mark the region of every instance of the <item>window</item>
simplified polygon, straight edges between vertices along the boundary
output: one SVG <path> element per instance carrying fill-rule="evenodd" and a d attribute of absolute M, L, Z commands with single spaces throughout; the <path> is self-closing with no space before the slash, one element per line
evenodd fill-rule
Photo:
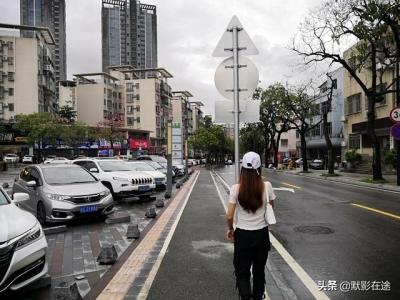
<path fill-rule="evenodd" d="M 13 50 L 13 43 L 14 42 L 10 41 L 8 43 L 8 48 L 9 50 Z"/>
<path fill-rule="evenodd" d="M 126 87 L 126 91 L 128 92 L 132 92 L 133 90 L 133 83 L 127 83 Z"/>
<path fill-rule="evenodd" d="M 9 96 L 13 96 L 14 94 L 14 88 L 9 88 Z"/>
<path fill-rule="evenodd" d="M 361 94 L 359 93 L 349 97 L 346 99 L 345 108 L 345 115 L 347 115 L 359 112 L 361 111 Z"/>
<path fill-rule="evenodd" d="M 134 125 L 134 118 L 132 117 L 128 117 L 127 120 L 127 124 L 131 126 Z"/>
<path fill-rule="evenodd" d="M 106 99 L 104 99 L 104 105 L 106 105 Z"/>
<path fill-rule="evenodd" d="M 8 72 L 8 80 L 10 81 L 14 81 L 14 72 Z"/>
<path fill-rule="evenodd" d="M 137 123 L 140 123 L 140 117 L 137 117 L 136 120 Z"/>
<path fill-rule="evenodd" d="M 8 65 L 13 65 L 14 63 L 14 57 L 8 57 Z"/>
<path fill-rule="evenodd" d="M 138 104 L 136 107 L 137 112 L 140 112 L 140 106 Z"/>
<path fill-rule="evenodd" d="M 138 100 L 140 100 L 140 95 L 138 93 L 136 96 L 137 101 Z"/>
<path fill-rule="evenodd" d="M 127 106 L 127 114 L 133 114 L 133 106 L 129 105 L 131 106 Z"/>
<path fill-rule="evenodd" d="M 133 103 L 133 96 L 135 95 L 131 94 L 127 94 L 126 97 L 126 102 L 129 103 Z"/>
<path fill-rule="evenodd" d="M 337 79 L 333 79 L 332 82 L 332 87 L 333 89 L 337 89 Z"/>
<path fill-rule="evenodd" d="M 361 135 L 359 135 L 353 136 L 349 135 L 349 150 L 355 150 L 360 149 Z"/>
<path fill-rule="evenodd" d="M 287 147 L 288 145 L 288 139 L 281 139 L 281 146 L 283 147 Z"/>
<path fill-rule="evenodd" d="M 9 103 L 8 105 L 9 109 L 9 111 L 14 111 L 14 104 L 13 103 Z"/>

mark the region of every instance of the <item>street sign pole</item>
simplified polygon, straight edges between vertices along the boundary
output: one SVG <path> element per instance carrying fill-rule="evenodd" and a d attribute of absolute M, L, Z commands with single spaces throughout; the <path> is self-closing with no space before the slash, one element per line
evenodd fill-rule
<path fill-rule="evenodd" d="M 233 56 L 232 65 L 225 65 L 225 68 L 231 68 L 233 71 L 233 85 L 231 85 L 232 81 L 228 81 L 230 86 L 227 90 L 225 87 L 224 81 L 226 77 L 223 73 L 223 67 L 220 66 L 217 70 L 215 80 L 218 91 L 225 97 L 231 99 L 232 93 L 233 91 L 234 111 L 234 135 L 235 157 L 235 179 L 237 183 L 239 181 L 240 173 L 239 142 L 239 117 L 240 111 L 239 102 L 240 96 L 246 98 L 245 94 L 239 94 L 244 92 L 252 93 L 258 84 L 258 72 L 252 63 L 247 65 L 239 65 L 239 50 L 241 55 L 257 55 L 259 52 L 236 16 L 233 16 L 227 28 L 213 53 L 213 57 L 229 57 Z M 241 89 L 239 83 L 239 68 L 248 68 L 250 76 L 244 76 L 251 80 L 249 81 L 245 87 Z M 227 91 L 230 95 L 225 95 Z M 245 85 L 242 81 L 242 85 Z M 252 88 L 254 84 L 254 89 Z"/>
<path fill-rule="evenodd" d="M 233 26 L 232 30 L 233 38 L 233 71 L 234 103 L 234 133 L 235 141 L 234 145 L 235 149 L 235 180 L 236 184 L 239 180 L 240 174 L 239 143 L 239 113 L 240 115 L 239 106 L 239 76 L 238 53 L 238 32 L 239 28 L 237 26 Z"/>

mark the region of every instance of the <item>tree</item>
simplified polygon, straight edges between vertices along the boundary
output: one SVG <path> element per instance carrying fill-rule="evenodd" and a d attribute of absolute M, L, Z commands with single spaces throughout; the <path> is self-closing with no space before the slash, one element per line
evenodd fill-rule
<path fill-rule="evenodd" d="M 264 148 L 264 137 L 262 133 L 262 123 L 258 122 L 259 123 L 249 123 L 245 124 L 245 126 L 241 128 L 239 133 L 240 137 L 240 152 L 243 153 L 250 151 L 253 151 L 258 153 L 262 153 Z"/>
<path fill-rule="evenodd" d="M 367 116 L 367 132 L 372 141 L 373 147 L 373 180 L 382 180 L 380 144 L 375 131 L 375 104 L 381 102 L 385 94 L 395 92 L 393 82 L 385 87 L 382 81 L 384 75 L 394 63 L 397 57 L 396 46 L 400 46 L 398 33 L 400 14 L 400 4 L 398 0 L 381 1 L 377 0 L 332 0 L 326 2 L 314 10 L 310 14 L 301 25 L 300 34 L 293 39 L 289 48 L 301 58 L 300 65 L 304 67 L 310 67 L 322 61 L 328 62 L 330 66 L 334 64 L 340 64 L 348 71 L 350 76 L 356 81 L 366 95 L 368 111 Z M 342 55 L 341 47 L 349 41 L 357 43 Z"/>
<path fill-rule="evenodd" d="M 107 119 L 96 124 L 96 125 L 93 129 L 94 136 L 98 139 L 103 139 L 110 142 L 111 146 L 111 149 L 114 149 L 114 142 L 117 141 L 121 142 L 126 139 L 126 134 L 123 128 L 125 125 L 123 115 L 119 114 L 115 114 L 109 119 Z"/>
<path fill-rule="evenodd" d="M 59 108 L 56 113 L 59 117 L 65 121 L 65 123 L 70 124 L 74 123 L 77 115 L 75 110 L 71 107 L 68 105 L 66 105 Z M 69 100 L 68 102 L 70 102 Z"/>
<path fill-rule="evenodd" d="M 90 130 L 90 126 L 89 126 L 82 122 L 73 122 L 72 124 L 63 126 L 63 132 L 61 133 L 61 137 L 65 144 L 70 146 L 74 148 L 78 148 L 80 144 L 86 142 L 89 137 Z"/>
<path fill-rule="evenodd" d="M 267 90 L 257 89 L 253 95 L 253 99 L 261 99 L 260 110 L 260 120 L 262 125 L 260 128 L 264 135 L 265 145 L 265 165 L 268 166 L 268 153 L 272 148 L 274 151 L 274 164 L 277 168 L 278 161 L 279 145 L 282 133 L 287 132 L 289 127 L 288 128 L 287 120 L 289 117 L 285 109 L 284 102 L 286 95 L 286 91 L 282 84 L 276 82 L 276 84 L 269 86 Z"/>
<path fill-rule="evenodd" d="M 196 149 L 201 150 L 207 153 L 207 162 L 210 163 L 212 156 L 216 162 L 221 162 L 226 154 L 233 153 L 234 149 L 234 144 L 233 140 L 227 137 L 224 131 L 223 126 L 219 125 L 213 124 L 210 116 L 205 116 L 203 124 L 194 132 L 193 139 L 189 142 L 192 147 Z"/>
<path fill-rule="evenodd" d="M 311 83 L 307 83 L 305 84 L 299 84 L 298 86 L 288 87 L 285 88 L 285 98 L 283 99 L 284 111 L 287 113 L 281 117 L 284 123 L 288 125 L 288 130 L 295 129 L 300 134 L 302 156 L 303 160 L 303 171 L 308 171 L 307 158 L 307 152 L 306 135 L 314 131 L 321 122 L 321 120 L 315 122 L 315 116 L 320 115 L 319 106 L 316 102 L 316 98 L 315 95 L 309 95 L 311 89 Z"/>
<path fill-rule="evenodd" d="M 59 138 L 60 138 L 60 134 L 63 130 L 63 124 L 59 118 L 54 118 L 51 114 L 47 113 L 34 113 L 29 115 L 19 114 L 16 117 L 16 122 L 13 126 L 13 128 L 17 129 L 26 134 L 27 134 L 26 139 L 28 144 L 32 144 L 35 148 L 36 143 L 38 150 L 38 161 L 40 161 L 41 153 L 41 147 L 42 143 L 53 144 L 53 145 L 57 143 Z"/>

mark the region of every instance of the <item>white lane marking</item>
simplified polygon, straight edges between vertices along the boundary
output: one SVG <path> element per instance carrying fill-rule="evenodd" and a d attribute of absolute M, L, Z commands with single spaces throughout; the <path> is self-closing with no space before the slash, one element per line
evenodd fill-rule
<path fill-rule="evenodd" d="M 319 290 L 318 286 L 313 280 L 302 268 L 295 260 L 279 242 L 270 231 L 270 236 L 271 242 L 274 247 L 279 253 L 281 256 L 292 269 L 304 284 L 317 300 L 329 300 L 329 298 L 326 294 Z"/>
<path fill-rule="evenodd" d="M 279 187 L 281 188 L 273 188 L 273 190 L 288 191 L 294 193 L 295 193 L 295 190 L 291 188 Z"/>
<path fill-rule="evenodd" d="M 273 235 L 270 231 L 270 238 L 271 242 L 274 247 L 299 278 L 307 288 L 317 300 L 329 300 L 329 298 L 324 292 L 320 291 L 316 283 L 312 279 L 302 268 L 295 260 L 279 242 Z M 221 181 L 225 186 L 229 187 L 220 175 Z M 282 188 L 275 188 L 276 190 L 280 190 Z M 221 199 L 222 203 L 223 201 L 222 197 Z M 267 294 L 267 299 L 269 299 Z M 220 198 L 221 196 L 219 192 Z"/>

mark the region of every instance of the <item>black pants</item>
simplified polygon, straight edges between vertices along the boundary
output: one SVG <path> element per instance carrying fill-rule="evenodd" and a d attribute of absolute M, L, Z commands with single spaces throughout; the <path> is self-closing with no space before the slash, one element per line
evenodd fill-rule
<path fill-rule="evenodd" d="M 234 235 L 234 263 L 236 279 L 236 283 L 241 299 L 252 299 L 257 300 L 262 299 L 265 288 L 265 267 L 268 255 L 268 251 L 270 250 L 270 243 L 268 227 L 257 230 L 247 230 L 236 228 Z M 250 271 L 252 265 L 253 283 L 253 294 L 251 290 L 250 277 L 251 276 Z"/>

